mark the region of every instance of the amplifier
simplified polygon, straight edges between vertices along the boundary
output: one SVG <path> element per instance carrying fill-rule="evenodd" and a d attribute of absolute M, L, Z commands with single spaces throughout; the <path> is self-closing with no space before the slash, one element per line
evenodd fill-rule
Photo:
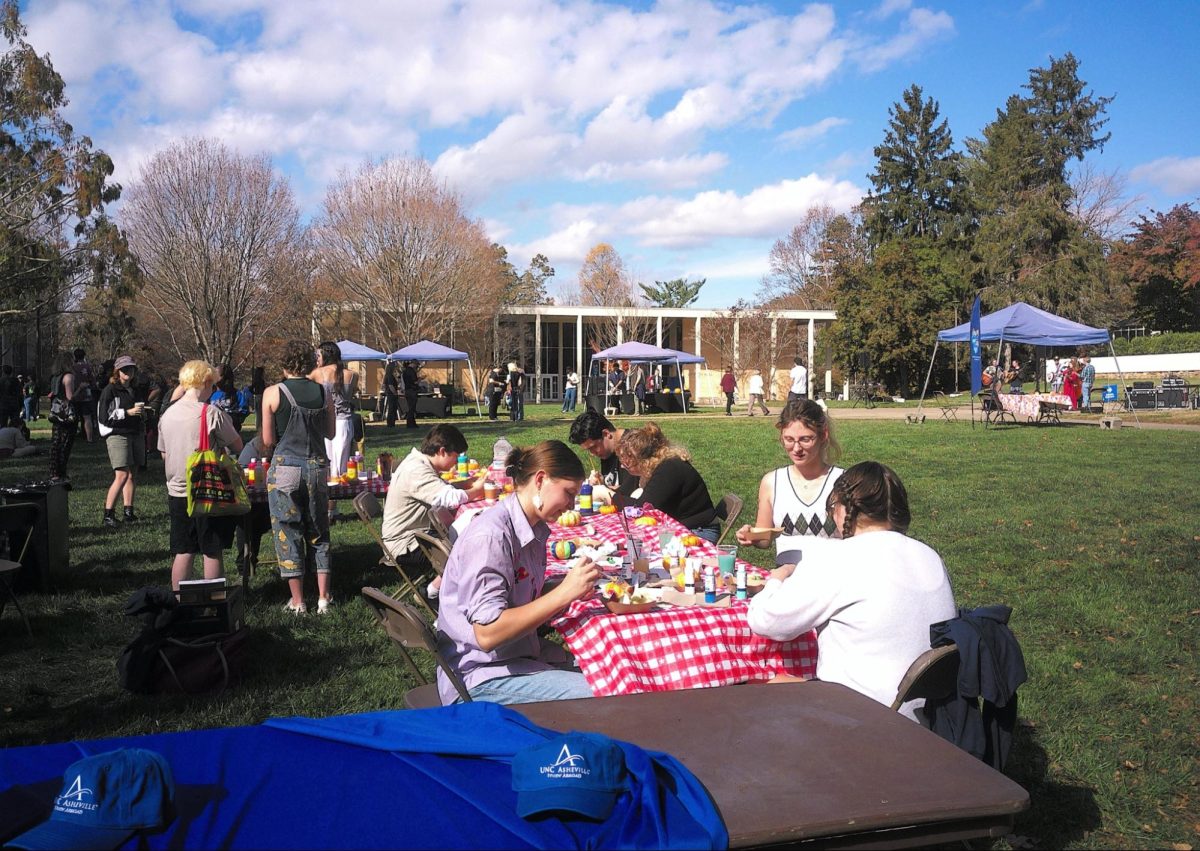
<path fill-rule="evenodd" d="M 1147 389 L 1131 389 L 1128 391 L 1129 395 L 1129 407 L 1132 409 L 1155 409 L 1157 406 L 1158 391 L 1152 388 Z"/>
<path fill-rule="evenodd" d="M 1134 381 L 1131 385 L 1132 389 L 1137 390 L 1141 390 L 1154 389 L 1154 383 L 1151 381 Z"/>
<path fill-rule="evenodd" d="M 1185 379 L 1178 377 L 1164 377 L 1161 382 L 1162 387 L 1185 387 L 1186 383 Z"/>
<path fill-rule="evenodd" d="M 214 599 L 192 602 L 185 602 L 181 600 L 177 608 L 177 620 L 173 625 L 178 635 L 201 636 L 213 634 L 234 632 L 244 626 L 244 604 L 243 589 L 241 585 L 228 586 L 224 599 Z"/>
<path fill-rule="evenodd" d="M 1163 387 L 1158 390 L 1158 406 L 1162 408 L 1187 408 L 1187 393 L 1186 388 L 1180 387 Z"/>

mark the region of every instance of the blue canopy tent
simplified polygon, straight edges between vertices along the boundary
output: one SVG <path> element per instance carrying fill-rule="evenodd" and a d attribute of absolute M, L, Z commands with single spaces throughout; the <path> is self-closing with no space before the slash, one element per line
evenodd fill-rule
<path fill-rule="evenodd" d="M 477 415 L 482 419 L 482 409 L 472 366 L 469 354 L 429 340 L 422 340 L 397 350 L 385 356 L 387 360 L 414 361 L 443 361 L 447 362 L 466 361 L 473 392 L 476 400 L 476 407 Z"/>
<path fill-rule="evenodd" d="M 1087 326 L 1050 313 L 1023 302 L 1017 302 L 980 318 L 980 339 L 985 342 L 997 341 L 1001 348 L 1005 342 L 1042 346 L 1071 346 L 1109 344 L 1123 387 L 1125 380 L 1112 346 L 1111 335 L 1106 329 Z M 918 409 L 923 404 L 940 342 L 969 342 L 971 332 L 970 321 L 939 332 Z"/>
<path fill-rule="evenodd" d="M 626 360 L 633 362 L 656 364 L 675 363 L 684 413 L 688 412 L 683 386 L 681 363 L 706 363 L 705 358 L 673 349 L 663 348 L 635 341 L 629 341 L 595 353 L 592 357 L 593 372 L 598 370 L 600 360 Z M 606 379 L 605 383 L 605 407 L 608 407 L 608 383 Z"/>
<path fill-rule="evenodd" d="M 343 361 L 387 361 L 388 354 L 349 340 L 343 340 L 336 343 L 339 349 Z"/>

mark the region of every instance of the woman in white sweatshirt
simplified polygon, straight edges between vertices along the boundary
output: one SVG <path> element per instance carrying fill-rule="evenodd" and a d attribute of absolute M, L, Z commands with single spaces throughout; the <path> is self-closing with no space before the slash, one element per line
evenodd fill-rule
<path fill-rule="evenodd" d="M 932 548 L 906 535 L 911 519 L 905 487 L 892 469 L 876 462 L 864 462 L 851 467 L 836 481 L 828 498 L 828 512 L 840 528 L 844 540 L 824 540 L 806 548 L 800 565 L 788 564 L 776 569 L 749 607 L 748 620 L 753 632 L 782 642 L 815 628 L 818 636 L 817 679 L 841 683 L 888 706 L 895 698 L 900 681 L 912 662 L 930 647 L 929 625 L 957 616 L 951 585 L 943 562 Z M 901 706 L 901 712 L 914 720 L 922 701 L 911 701 Z"/>

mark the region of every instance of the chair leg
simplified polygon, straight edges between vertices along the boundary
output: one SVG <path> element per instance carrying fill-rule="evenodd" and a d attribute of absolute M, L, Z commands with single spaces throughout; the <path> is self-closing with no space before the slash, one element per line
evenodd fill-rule
<path fill-rule="evenodd" d="M 10 582 L 6 581 L 0 581 L 16 609 L 24 625 L 29 637 L 33 637 L 31 625 Z M 3 605 L 0 605 L 0 614 L 3 610 Z"/>
<path fill-rule="evenodd" d="M 401 586 L 397 593 L 391 596 L 395 599 L 400 600 L 406 595 L 412 596 L 431 616 L 436 617 L 437 613 L 421 593 L 419 588 L 413 580 L 406 574 L 401 566 L 397 565 L 397 571 L 401 580 Z"/>

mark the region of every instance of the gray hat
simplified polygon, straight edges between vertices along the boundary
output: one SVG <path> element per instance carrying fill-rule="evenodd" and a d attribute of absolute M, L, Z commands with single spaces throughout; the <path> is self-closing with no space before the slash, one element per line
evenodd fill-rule
<path fill-rule="evenodd" d="M 127 355 L 122 355 L 117 358 L 114 363 L 114 369 L 119 371 L 128 367 L 137 367 L 137 365 L 133 358 Z"/>

